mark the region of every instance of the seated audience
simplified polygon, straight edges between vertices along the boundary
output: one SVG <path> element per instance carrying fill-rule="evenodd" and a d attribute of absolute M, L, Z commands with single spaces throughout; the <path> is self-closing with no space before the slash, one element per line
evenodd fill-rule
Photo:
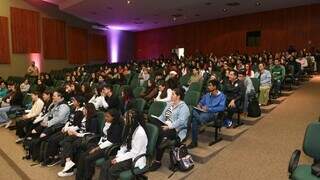
<path fill-rule="evenodd" d="M 129 170 L 131 167 L 134 159 L 140 155 L 145 154 L 147 150 L 148 138 L 146 132 L 146 127 L 144 119 L 143 114 L 139 112 L 136 112 L 131 120 L 126 122 L 130 128 L 128 131 L 129 132 L 124 141 L 122 145 L 118 151 L 116 157 L 110 157 L 108 161 L 101 167 L 100 175 L 100 179 L 115 180 L 119 178 L 119 174 L 123 171 Z M 134 167 L 138 167 L 139 169 L 143 169 L 146 165 L 146 157 L 143 157 L 135 162 Z"/>
<path fill-rule="evenodd" d="M 2 98 L 6 96 L 8 92 L 8 90 L 5 82 L 3 80 L 1 81 L 0 82 L 0 101 L 1 103 Z"/>
<path fill-rule="evenodd" d="M 243 104 L 243 112 L 245 116 L 247 116 L 249 100 L 250 98 L 255 96 L 256 94 L 253 84 L 251 80 L 250 76 L 246 75 L 246 72 L 242 71 L 238 73 L 238 79 L 243 82 L 245 89 L 245 94 Z"/>
<path fill-rule="evenodd" d="M 271 68 L 270 73 L 271 71 L 272 80 L 273 90 L 273 94 L 274 98 L 276 98 L 280 95 L 281 85 L 285 77 L 285 70 L 283 66 L 280 63 L 278 59 L 277 58 L 274 62 L 274 66 Z"/>
<path fill-rule="evenodd" d="M 98 124 L 98 119 L 94 105 L 91 103 L 85 105 L 85 107 L 83 111 L 84 116 L 81 122 L 77 125 L 68 126 L 64 131 L 68 134 L 60 143 L 62 147 L 62 150 L 61 155 L 63 160 L 65 160 L 65 165 L 62 171 L 58 172 L 58 176 L 61 177 L 69 176 L 73 175 L 73 171 L 76 164 L 75 163 L 75 153 L 79 153 L 79 149 L 81 146 L 82 139 L 85 135 L 92 134 L 97 134 L 99 133 Z"/>
<path fill-rule="evenodd" d="M 18 136 L 18 140 L 17 138 L 16 143 L 18 143 L 22 141 L 25 138 L 26 134 L 32 125 L 32 123 L 35 117 L 37 117 L 41 112 L 44 106 L 44 102 L 42 100 L 39 96 L 42 95 L 37 91 L 33 91 L 32 93 L 31 91 L 31 96 L 33 104 L 31 109 L 29 113 L 25 115 L 23 115 L 20 119 L 16 121 L 16 135 Z"/>
<path fill-rule="evenodd" d="M 187 105 L 183 100 L 184 96 L 184 90 L 181 88 L 177 88 L 172 91 L 171 101 L 167 103 L 167 106 L 159 117 L 151 119 L 152 123 L 156 125 L 159 129 L 159 135 L 156 146 L 156 157 L 150 169 L 151 171 L 155 171 L 161 167 L 161 161 L 165 149 L 163 141 L 168 140 L 175 140 L 178 138 L 180 138 L 176 141 L 180 142 L 186 138 L 187 130 L 187 126 L 190 113 L 189 109 Z"/>
<path fill-rule="evenodd" d="M 192 128 L 192 142 L 187 147 L 191 149 L 197 147 L 198 135 L 198 130 L 199 124 L 204 124 L 217 119 L 218 115 L 219 112 L 223 112 L 225 109 L 226 102 L 226 98 L 224 94 L 218 90 L 218 81 L 213 80 L 208 82 L 208 93 L 205 94 L 201 99 L 197 107 L 192 110 L 191 124 Z"/>
<path fill-rule="evenodd" d="M 106 92 L 104 87 L 100 87 L 97 89 L 97 93 L 99 93 L 94 95 L 93 96 L 89 101 L 89 103 L 95 104 L 94 105 L 97 111 L 98 110 L 102 109 L 104 110 L 108 109 L 109 106 L 107 102 L 105 96 L 106 98 Z"/>
<path fill-rule="evenodd" d="M 169 88 L 166 82 L 162 80 L 158 84 L 158 94 L 156 98 L 153 100 L 157 101 L 168 102 L 171 100 L 172 93 L 172 89 Z"/>
<path fill-rule="evenodd" d="M 106 155 L 105 150 L 109 147 L 110 147 L 114 144 L 118 144 L 122 143 L 122 139 L 123 125 L 124 125 L 121 119 L 120 118 L 120 114 L 117 110 L 113 109 L 109 109 L 105 114 L 105 125 L 103 129 L 103 134 L 98 143 L 99 144 L 93 143 L 87 145 L 87 150 L 83 153 L 80 156 L 77 166 L 76 176 L 76 180 L 89 179 L 91 179 L 95 171 L 95 161 L 101 158 L 106 158 Z M 132 118 L 130 113 L 130 117 L 126 117 L 128 118 Z"/>
<path fill-rule="evenodd" d="M 20 91 L 23 93 L 25 93 L 29 91 L 30 87 L 29 80 L 27 78 L 23 81 L 24 82 L 20 84 Z"/>

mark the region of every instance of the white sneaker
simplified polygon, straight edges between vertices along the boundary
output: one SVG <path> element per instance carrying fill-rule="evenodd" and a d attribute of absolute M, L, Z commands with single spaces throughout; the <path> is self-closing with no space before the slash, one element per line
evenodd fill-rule
<path fill-rule="evenodd" d="M 60 177 L 64 177 L 73 176 L 74 174 L 74 172 L 68 172 L 70 173 L 61 171 L 56 174 Z"/>
<path fill-rule="evenodd" d="M 8 123 L 4 122 L 0 124 L 0 128 L 1 127 L 7 126 L 5 125 Z"/>
<path fill-rule="evenodd" d="M 67 161 L 65 164 L 65 166 L 63 170 L 62 171 L 62 172 L 66 172 L 72 168 L 75 164 L 75 163 L 71 161 Z"/>
<path fill-rule="evenodd" d="M 8 127 L 12 124 L 12 120 L 10 120 L 6 123 L 5 128 L 10 128 Z"/>
<path fill-rule="evenodd" d="M 15 142 L 18 144 L 24 140 L 24 138 L 18 138 Z"/>

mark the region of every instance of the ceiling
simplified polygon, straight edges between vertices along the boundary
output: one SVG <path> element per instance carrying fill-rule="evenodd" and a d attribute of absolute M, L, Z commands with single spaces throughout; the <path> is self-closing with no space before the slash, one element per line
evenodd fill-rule
<path fill-rule="evenodd" d="M 310 4 L 319 3 L 319 0 L 42 0 L 58 5 L 60 10 L 78 17 L 84 20 L 97 23 L 108 26 L 109 28 L 132 31 L 140 31 L 183 24 L 200 21 L 238 15 L 271 10 L 298 6 Z"/>

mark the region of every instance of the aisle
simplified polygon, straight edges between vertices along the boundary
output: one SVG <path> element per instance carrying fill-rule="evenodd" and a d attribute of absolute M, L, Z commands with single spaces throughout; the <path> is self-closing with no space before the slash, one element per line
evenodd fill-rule
<path fill-rule="evenodd" d="M 301 149 L 305 129 L 308 123 L 317 120 L 320 114 L 320 76 L 316 76 L 297 90 L 275 109 L 234 142 L 222 151 L 215 157 L 192 174 L 188 179 L 194 179 L 199 178 L 203 180 L 207 179 L 214 180 L 233 180 L 237 179 L 246 180 L 277 180 L 288 179 L 287 172 L 288 162 L 294 149 L 298 148 Z M 300 162 L 311 162 L 311 159 L 302 155 Z"/>

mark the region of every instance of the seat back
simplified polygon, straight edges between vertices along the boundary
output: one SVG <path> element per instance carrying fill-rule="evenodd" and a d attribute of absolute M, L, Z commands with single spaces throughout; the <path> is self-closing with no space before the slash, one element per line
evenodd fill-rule
<path fill-rule="evenodd" d="M 191 83 L 189 88 L 188 91 L 194 91 L 201 92 L 203 84 L 203 81 L 198 81 L 200 82 L 195 82 Z"/>
<path fill-rule="evenodd" d="M 259 92 L 260 82 L 261 81 L 257 78 L 251 78 L 251 80 L 253 84 L 256 94 L 257 93 Z"/>
<path fill-rule="evenodd" d="M 198 104 L 200 96 L 200 92 L 195 91 L 191 90 L 188 90 L 185 95 L 184 100 L 185 103 L 189 106 L 196 106 Z"/>
<path fill-rule="evenodd" d="M 186 74 L 186 75 L 180 77 L 179 82 L 180 86 L 186 85 L 184 86 L 188 85 L 188 83 L 190 79 L 191 75 L 190 77 L 190 74 Z"/>
<path fill-rule="evenodd" d="M 133 101 L 133 108 L 141 112 L 143 112 L 146 102 L 143 98 L 135 98 Z"/>
<path fill-rule="evenodd" d="M 154 125 L 150 123 L 146 123 L 146 132 L 148 139 L 147 152 L 145 153 L 149 156 L 147 157 L 153 157 L 153 156 L 155 153 L 155 149 L 158 137 L 159 131 L 159 129 Z"/>
<path fill-rule="evenodd" d="M 148 113 L 149 118 L 151 115 L 160 116 L 165 108 L 166 107 L 166 103 L 164 102 L 156 101 L 152 103 L 149 108 Z"/>
<path fill-rule="evenodd" d="M 105 124 L 105 119 L 104 112 L 100 111 L 98 111 L 97 114 L 98 120 L 98 124 L 99 134 L 102 135 L 104 126 Z"/>
<path fill-rule="evenodd" d="M 314 122 L 310 124 L 309 124 L 306 130 L 304 138 L 303 146 L 303 150 L 305 154 L 313 158 L 315 159 L 313 160 L 319 161 L 320 159 L 320 143 L 319 139 L 320 135 L 320 123 L 318 122 Z"/>
<path fill-rule="evenodd" d="M 145 91 L 145 87 L 139 86 L 137 87 L 133 90 L 133 95 L 136 99 L 137 98 L 141 96 L 139 95 Z"/>
<path fill-rule="evenodd" d="M 120 90 L 120 85 L 118 84 L 114 84 L 113 87 L 113 93 L 116 97 L 120 96 L 121 88 Z"/>

